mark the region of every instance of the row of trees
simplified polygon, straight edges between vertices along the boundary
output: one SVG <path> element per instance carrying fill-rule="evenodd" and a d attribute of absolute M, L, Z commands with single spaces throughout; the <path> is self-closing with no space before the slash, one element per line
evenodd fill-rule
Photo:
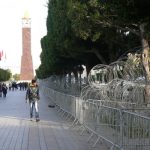
<path fill-rule="evenodd" d="M 4 69 L 0 68 L 0 82 L 4 82 L 12 79 L 16 81 L 20 80 L 20 74 L 13 74 L 12 75 L 11 70 L 8 69 Z"/>
<path fill-rule="evenodd" d="M 82 71 L 81 65 L 85 65 L 88 73 L 92 67 L 97 64 L 108 64 L 116 60 L 127 51 L 136 47 L 141 47 L 142 57 L 146 78 L 149 82 L 150 78 L 149 59 L 150 26 L 150 1 L 146 0 L 102 0 L 49 0 L 47 5 L 48 9 L 47 24 L 47 34 L 41 40 L 42 53 L 41 54 L 41 63 L 40 67 L 36 70 L 37 78 L 45 78 L 51 75 L 55 74 L 59 75 L 68 74 L 72 72 L 76 75 L 78 71 Z"/>

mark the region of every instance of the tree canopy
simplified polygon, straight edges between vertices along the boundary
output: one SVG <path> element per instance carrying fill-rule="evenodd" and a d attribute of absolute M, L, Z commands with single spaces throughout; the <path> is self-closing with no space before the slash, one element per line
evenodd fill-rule
<path fill-rule="evenodd" d="M 128 50 L 138 46 L 145 47 L 142 42 L 144 38 L 149 45 L 150 39 L 150 13 L 149 9 L 150 5 L 150 2 L 146 0 L 106 0 L 108 1 L 100 0 L 49 0 L 47 5 L 48 9 L 47 24 L 47 34 L 41 40 L 42 53 L 41 54 L 41 65 L 36 71 L 38 77 L 43 78 L 47 77 L 53 74 L 65 74 L 71 72 L 75 70 L 78 71 L 77 69 L 79 65 L 84 65 L 89 69 L 98 63 L 107 64 L 117 60 L 118 58 Z"/>
<path fill-rule="evenodd" d="M 2 82 L 4 81 L 8 81 L 10 79 L 11 75 L 11 73 L 9 69 L 5 70 L 5 69 L 0 68 L 0 83 L 2 80 Z"/>

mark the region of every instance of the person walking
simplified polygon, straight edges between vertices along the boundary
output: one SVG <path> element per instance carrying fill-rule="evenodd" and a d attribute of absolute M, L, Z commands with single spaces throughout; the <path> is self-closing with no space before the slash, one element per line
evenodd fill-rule
<path fill-rule="evenodd" d="M 2 83 L 0 83 L 0 97 L 2 97 L 2 92 L 3 94 L 2 87 Z"/>
<path fill-rule="evenodd" d="M 34 113 L 35 111 L 35 114 L 36 122 L 40 121 L 39 117 L 38 102 L 40 99 L 39 93 L 39 89 L 38 84 L 37 84 L 35 79 L 32 79 L 31 84 L 29 84 L 29 85 L 26 92 L 26 103 L 29 102 L 30 108 L 30 120 L 32 121 Z"/>
<path fill-rule="evenodd" d="M 2 86 L 3 97 L 6 98 L 7 92 L 7 87 L 5 83 L 3 83 Z"/>

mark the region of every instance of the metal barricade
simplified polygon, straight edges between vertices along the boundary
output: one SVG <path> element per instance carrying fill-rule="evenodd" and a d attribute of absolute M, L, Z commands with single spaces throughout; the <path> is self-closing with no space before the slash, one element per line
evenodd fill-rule
<path fill-rule="evenodd" d="M 95 146 L 102 138 L 109 145 L 110 149 L 111 150 L 150 150 L 150 119 L 148 115 L 150 110 L 148 109 L 144 110 L 144 108 L 138 109 L 136 109 L 134 103 L 132 104 L 130 109 L 124 109 L 123 107 L 119 107 L 117 106 L 125 106 L 129 104 L 127 103 L 122 103 L 121 105 L 119 101 L 118 105 L 116 102 L 110 102 L 105 100 L 105 102 L 101 100 L 92 100 L 90 99 L 85 101 L 78 97 L 73 96 L 61 93 L 49 88 L 45 87 L 42 88 L 45 94 L 46 95 L 55 102 L 55 104 L 59 106 L 60 110 L 64 111 L 63 115 L 68 114 L 74 117 L 74 122 L 79 121 L 82 126 L 91 131 L 88 140 L 91 140 L 95 134 L 97 137 L 92 145 Z M 111 107 L 112 106 L 116 106 L 119 108 Z M 144 116 L 148 113 L 147 117 Z"/>
<path fill-rule="evenodd" d="M 102 105 L 97 105 L 97 103 L 92 102 L 88 100 L 84 102 L 84 110 L 83 114 L 84 125 L 99 137 L 107 141 L 110 145 L 110 149 L 129 150 L 149 150 L 150 148 L 150 118 L 137 114 L 138 110 L 134 109 L 130 109 L 136 112 L 137 113 L 130 112 L 129 108 L 128 110 L 127 110 L 110 107 Z"/>
<path fill-rule="evenodd" d="M 133 113 L 128 111 L 123 110 L 125 111 L 122 111 L 122 145 L 125 150 L 150 150 L 150 118 L 139 115 L 137 113 Z"/>

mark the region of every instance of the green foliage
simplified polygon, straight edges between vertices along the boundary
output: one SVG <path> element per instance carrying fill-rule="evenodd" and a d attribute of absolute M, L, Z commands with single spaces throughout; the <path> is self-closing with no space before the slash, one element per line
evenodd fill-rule
<path fill-rule="evenodd" d="M 20 79 L 20 74 L 15 74 L 14 73 L 13 78 L 15 81 L 19 81 Z"/>
<path fill-rule="evenodd" d="M 10 70 L 6 69 L 8 70 L 2 69 L 0 67 L 0 81 L 6 81 L 10 79 L 11 75 L 11 74 Z"/>
<path fill-rule="evenodd" d="M 128 49 L 141 45 L 140 36 L 140 25 L 143 24 L 145 25 L 145 30 L 144 35 L 149 42 L 150 32 L 150 12 L 149 10 L 150 2 L 146 0 L 106 0 L 108 1 L 100 0 L 49 0 L 48 3 L 47 29 L 47 34 L 41 39 L 41 43 L 42 51 L 40 58 L 41 58 L 41 65 L 36 71 L 38 77 L 43 78 L 50 76 L 52 74 L 62 74 L 74 71 L 74 67 L 75 68 L 83 63 L 86 67 L 91 67 L 99 63 L 110 63 L 117 60 L 120 55 L 124 54 Z"/>
<path fill-rule="evenodd" d="M 79 62 L 81 61 L 77 61 L 72 54 L 71 50 L 75 42 L 74 41 L 74 36 L 72 35 L 71 26 L 69 19 L 67 17 L 67 5 L 66 0 L 58 0 L 60 1 L 50 0 L 48 4 L 48 8 L 47 27 L 47 35 L 42 38 L 41 41 L 42 52 L 40 57 L 41 59 L 41 65 L 36 71 L 37 75 L 41 77 L 46 77 L 52 74 L 61 74 L 65 73 L 69 71 L 71 72 L 71 67 L 73 70 L 73 67 L 81 63 Z"/>

